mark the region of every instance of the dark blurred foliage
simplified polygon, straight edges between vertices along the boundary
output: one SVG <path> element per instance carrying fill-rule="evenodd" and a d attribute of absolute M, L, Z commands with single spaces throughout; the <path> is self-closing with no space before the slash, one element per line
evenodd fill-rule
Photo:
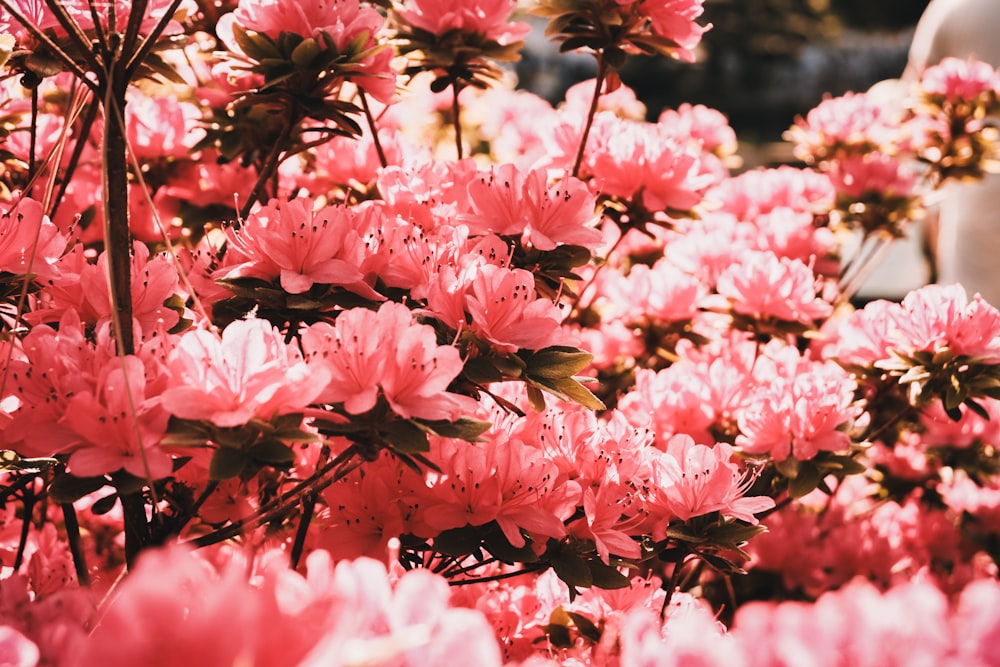
<path fill-rule="evenodd" d="M 663 109 L 686 102 L 703 104 L 725 111 L 742 140 L 775 142 L 796 117 L 816 105 L 825 93 L 838 95 L 850 90 L 864 90 L 877 81 L 898 76 L 903 70 L 912 29 L 929 0 L 706 0 L 702 23 L 711 23 L 714 27 L 704 35 L 697 63 L 689 64 L 665 58 L 632 57 L 622 72 L 622 81 L 636 89 L 649 108 L 651 120 Z M 577 81 L 593 76 L 593 58 L 581 54 L 560 58 L 547 51 L 540 33 L 534 42 L 529 38 L 529 52 L 517 70 L 523 85 L 557 102 L 567 87 Z"/>
<path fill-rule="evenodd" d="M 706 0 L 702 22 L 714 25 L 704 36 L 699 62 L 693 65 L 664 60 L 653 63 L 634 58 L 621 77 L 640 92 L 654 118 L 663 107 L 675 107 L 682 102 L 701 103 L 725 111 L 742 138 L 763 141 L 777 140 L 798 114 L 805 113 L 827 93 L 838 95 L 850 90 L 864 90 L 877 81 L 898 76 L 904 67 L 912 29 L 929 0 Z"/>

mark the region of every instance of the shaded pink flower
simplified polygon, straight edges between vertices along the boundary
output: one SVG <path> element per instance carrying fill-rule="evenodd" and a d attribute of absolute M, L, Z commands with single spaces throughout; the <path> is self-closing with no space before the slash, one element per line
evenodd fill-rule
<path fill-rule="evenodd" d="M 57 261 L 64 253 L 67 242 L 58 229 L 43 212 L 41 204 L 30 198 L 24 197 L 5 210 L 0 218 L 0 271 L 23 275 L 33 275 L 42 281 L 54 280 L 58 275 Z"/>
<path fill-rule="evenodd" d="M 438 36 L 442 36 L 452 31 L 456 31 L 505 45 L 513 44 L 524 38 L 530 30 L 530 26 L 524 22 L 509 23 L 510 17 L 516 7 L 515 0 L 475 0 L 471 2 L 467 0 L 402 0 L 397 9 L 400 16 L 412 26 Z"/>
<path fill-rule="evenodd" d="M 294 347 L 286 344 L 283 335 L 265 320 L 237 320 L 227 326 L 220 337 L 204 329 L 189 330 L 180 337 L 169 359 L 171 387 L 162 394 L 163 406 L 172 414 L 183 419 L 208 421 L 222 428 L 241 426 L 256 418 L 268 420 L 279 414 L 293 413 L 303 409 L 316 400 L 330 377 L 326 369 L 307 366 Z"/>
<path fill-rule="evenodd" d="M 909 198 L 917 196 L 917 176 L 911 165 L 896 157 L 877 151 L 873 151 L 857 156 L 847 156 L 836 161 L 829 172 L 832 183 L 841 196 L 861 200 L 877 195 L 883 198 Z"/>
<path fill-rule="evenodd" d="M 701 40 L 702 35 L 712 26 L 701 26 L 695 20 L 703 14 L 703 0 L 641 0 L 638 4 L 639 11 L 650 18 L 653 31 L 658 35 L 676 43 L 678 57 L 693 63 L 694 57 L 693 50 Z M 624 4 L 619 0 L 619 4 Z"/>

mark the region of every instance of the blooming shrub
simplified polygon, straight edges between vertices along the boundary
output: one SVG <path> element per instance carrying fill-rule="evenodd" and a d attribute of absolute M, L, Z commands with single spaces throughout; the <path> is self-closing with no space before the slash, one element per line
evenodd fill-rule
<path fill-rule="evenodd" d="M 598 74 L 554 106 L 513 86 L 499 63 L 515 60 L 528 30 L 509 1 L 364 3 L 349 0 L 119 3 L 0 2 L 10 39 L 0 114 L 0 663 L 20 666 L 137 664 L 396 665 L 543 665 L 1000 664 L 996 649 L 1000 515 L 1000 310 L 957 285 L 927 285 L 897 303 L 849 304 L 871 266 L 945 181 L 980 177 L 994 162 L 998 74 L 980 62 L 949 60 L 926 72 L 905 109 L 888 111 L 863 94 L 827 100 L 788 131 L 806 165 L 729 173 L 736 137 L 721 113 L 688 104 L 646 122 L 644 105 L 616 74 L 627 58 L 651 53 L 692 61 L 702 34 L 702 0 L 540 2 L 534 9 L 563 50 L 594 54 Z"/>

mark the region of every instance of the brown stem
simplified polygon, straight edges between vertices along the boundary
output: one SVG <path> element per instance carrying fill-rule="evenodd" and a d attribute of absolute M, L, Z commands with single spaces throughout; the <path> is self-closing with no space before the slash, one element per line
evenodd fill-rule
<path fill-rule="evenodd" d="M 460 162 L 463 158 L 463 147 L 461 127 L 460 116 L 459 94 L 462 89 L 456 81 L 452 81 L 452 85 L 453 91 L 452 108 L 453 123 L 455 132 L 455 137 L 457 158 Z"/>
<path fill-rule="evenodd" d="M 14 572 L 18 571 L 22 565 L 23 561 L 31 524 L 35 501 L 34 487 L 33 484 L 28 484 L 24 489 L 22 498 L 23 502 L 23 513 L 21 531 L 18 546 L 13 565 Z"/>
<path fill-rule="evenodd" d="M 387 159 L 380 141 L 375 120 L 371 112 L 364 88 L 359 90 L 363 110 L 369 126 L 370 131 L 372 135 L 374 144 L 381 166 L 384 168 L 388 166 Z"/>
<path fill-rule="evenodd" d="M 124 113 L 127 82 L 113 76 L 105 92 L 104 105 L 104 139 L 102 148 L 104 172 L 103 194 L 104 198 L 104 223 L 105 241 L 112 310 L 117 316 L 116 338 L 119 355 L 134 355 L 131 289 L 131 244 L 129 224 L 128 173 L 126 137 L 124 127 L 113 118 L 116 113 Z"/>
<path fill-rule="evenodd" d="M 64 519 L 68 543 L 72 557 L 78 582 L 82 586 L 88 586 L 90 582 L 89 572 L 87 567 L 82 545 L 80 529 L 75 509 L 71 503 L 64 503 L 60 505 Z"/>
<path fill-rule="evenodd" d="M 250 213 L 255 203 L 261 198 L 266 184 L 277 171 L 278 167 L 281 163 L 281 154 L 287 141 L 291 135 L 294 126 L 298 123 L 290 117 L 285 124 L 267 159 L 261 168 L 256 182 L 240 212 L 240 218 L 245 219 Z"/>
<path fill-rule="evenodd" d="M 316 503 L 316 494 L 309 494 L 301 500 L 302 512 L 290 554 L 290 565 L 293 570 L 297 568 L 303 552 L 308 531 L 309 526 L 313 517 Z"/>
<path fill-rule="evenodd" d="M 606 77 L 608 68 L 603 51 L 598 51 L 596 55 L 598 66 L 595 84 L 595 88 L 590 107 L 585 123 L 572 173 L 573 177 L 578 177 L 584 156 L 587 142 L 589 135 L 598 106 L 604 81 Z"/>

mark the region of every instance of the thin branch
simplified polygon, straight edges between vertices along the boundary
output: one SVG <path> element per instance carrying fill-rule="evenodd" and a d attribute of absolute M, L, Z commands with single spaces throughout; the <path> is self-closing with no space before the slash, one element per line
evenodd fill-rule
<path fill-rule="evenodd" d="M 608 66 L 603 51 L 598 51 L 596 55 L 598 66 L 595 83 L 595 88 L 581 138 L 572 173 L 572 176 L 578 177 L 583 160 L 589 135 L 598 106 L 601 93 L 608 69 Z"/>
<path fill-rule="evenodd" d="M 237 536 L 245 530 L 267 523 L 290 511 L 288 503 L 309 492 L 318 493 L 365 463 L 362 459 L 351 461 L 351 457 L 345 458 L 343 452 L 308 479 L 301 482 L 284 494 L 259 509 L 255 515 L 232 523 L 208 534 L 184 543 L 195 548 L 200 548 L 221 542 Z M 325 477 L 331 470 L 343 465 L 334 475 L 327 479 Z"/>
<path fill-rule="evenodd" d="M 46 5 L 62 28 L 66 31 L 67 35 L 79 52 L 80 56 L 86 61 L 92 71 L 98 72 L 103 68 L 92 51 L 90 39 L 84 32 L 75 19 L 69 14 L 61 0 L 45 0 Z"/>
<path fill-rule="evenodd" d="M 381 165 L 384 168 L 388 166 L 387 159 L 379 138 L 375 120 L 371 112 L 366 93 L 363 88 L 359 88 L 359 92 L 361 99 L 363 110 L 369 126 L 370 131 L 372 135 L 374 145 Z"/>
<path fill-rule="evenodd" d="M 53 55 L 59 60 L 61 65 L 65 67 L 93 91 L 98 92 L 98 85 L 87 77 L 87 73 L 60 47 L 36 25 L 21 12 L 19 7 L 8 0 L 0 0 L 0 6 L 6 11 L 19 23 Z M 102 73 L 98 70 L 96 73 L 100 79 Z"/>
<path fill-rule="evenodd" d="M 499 581 L 536 572 L 544 571 L 550 566 L 545 563 L 526 564 L 521 570 L 483 577 L 448 582 L 450 586 L 460 586 Z"/>
<path fill-rule="evenodd" d="M 169 24 L 181 3 L 181 0 L 173 0 L 173 1 L 157 24 L 144 39 L 127 63 L 125 69 L 130 78 L 134 75 L 136 71 L 152 50 L 166 28 Z"/>
<path fill-rule="evenodd" d="M 125 73 L 127 69 L 128 59 L 131 55 L 136 53 L 140 31 L 145 14 L 148 8 L 148 0 L 133 0 L 131 5 L 124 35 L 121 42 L 121 56 L 117 63 L 121 68 L 120 72 Z M 116 10 L 115 3 L 111 2 L 108 12 L 113 14 Z"/>
<path fill-rule="evenodd" d="M 281 155 L 283 147 L 291 135 L 293 127 L 296 123 L 292 118 L 288 118 L 268 157 L 262 166 L 256 182 L 240 212 L 240 218 L 244 219 L 249 216 L 254 204 L 260 199 L 266 183 L 276 171 L 281 162 Z"/>
<path fill-rule="evenodd" d="M 311 493 L 301 499 L 302 511 L 299 523 L 290 553 L 290 565 L 293 570 L 297 568 L 303 552 L 309 527 L 314 514 L 317 499 L 315 494 Z"/>
<path fill-rule="evenodd" d="M 460 117 L 460 107 L 458 98 L 461 89 L 457 81 L 452 81 L 453 94 L 452 105 L 452 110 L 453 122 L 455 133 L 455 141 L 458 161 L 463 160 L 463 146 Z"/>
<path fill-rule="evenodd" d="M 69 548 L 71 553 L 78 582 L 82 586 L 88 586 L 90 582 L 89 572 L 87 567 L 82 545 L 80 529 L 75 509 L 71 503 L 62 503 L 60 506 L 63 514 Z"/>

